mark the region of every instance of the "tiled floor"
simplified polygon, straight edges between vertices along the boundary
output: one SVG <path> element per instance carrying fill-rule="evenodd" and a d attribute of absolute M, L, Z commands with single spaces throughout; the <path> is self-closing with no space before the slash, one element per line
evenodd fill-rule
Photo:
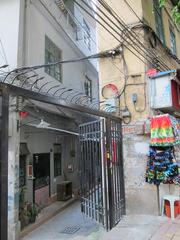
<path fill-rule="evenodd" d="M 29 233 L 33 231 L 37 228 L 39 227 L 46 222 L 51 219 L 65 209 L 74 202 L 75 202 L 75 198 L 74 200 L 73 198 L 69 200 L 64 202 L 62 201 L 57 201 L 48 206 L 49 207 L 44 208 L 38 216 L 35 223 L 33 224 L 31 224 L 24 228 L 22 232 L 21 233 L 21 237 L 23 237 L 27 235 Z"/>
<path fill-rule="evenodd" d="M 173 221 L 169 219 L 166 223 L 165 222 L 159 230 L 155 233 L 151 239 L 152 240 L 180 240 L 180 217 L 177 218 Z"/>
<path fill-rule="evenodd" d="M 23 240 L 37 240 L 41 239 L 46 240 L 85 240 L 180 240 L 180 218 L 173 221 L 165 217 L 161 217 L 145 215 L 131 215 L 125 216 L 121 222 L 112 230 L 110 232 L 106 232 L 102 227 L 93 221 L 89 219 L 84 217 L 80 212 L 80 207 L 77 201 L 70 206 L 62 212 L 47 222 L 25 237 L 24 236 Z M 78 227 L 78 230 L 72 234 L 62 233 L 66 227 L 72 228 L 73 227 Z"/>

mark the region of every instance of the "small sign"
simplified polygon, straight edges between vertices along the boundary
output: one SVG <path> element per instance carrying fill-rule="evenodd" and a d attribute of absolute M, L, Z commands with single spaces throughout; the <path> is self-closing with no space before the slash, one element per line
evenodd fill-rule
<path fill-rule="evenodd" d="M 151 77 L 156 75 L 157 74 L 157 70 L 153 68 L 151 69 L 150 69 L 146 72 L 147 76 Z"/>
<path fill-rule="evenodd" d="M 28 166 L 28 179 L 33 179 L 33 166 L 34 165 L 30 164 Z"/>

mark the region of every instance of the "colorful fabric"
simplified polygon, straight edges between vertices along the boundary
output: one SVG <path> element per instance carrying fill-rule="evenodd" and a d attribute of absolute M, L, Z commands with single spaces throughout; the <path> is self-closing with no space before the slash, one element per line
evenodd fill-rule
<path fill-rule="evenodd" d="M 173 117 L 170 117 L 169 113 L 164 115 L 161 115 L 152 117 L 150 126 L 151 128 L 151 138 L 150 145 L 153 146 L 173 146 L 179 144 L 180 144 L 180 125 L 177 120 Z"/>
<path fill-rule="evenodd" d="M 149 159 L 147 163 L 146 174 L 146 182 L 151 183 L 158 185 L 161 183 L 173 183 L 178 184 L 179 180 L 178 163 L 175 162 L 173 148 L 171 147 L 163 147 L 163 150 L 157 150 L 157 147 L 151 147 L 149 151 Z"/>
<path fill-rule="evenodd" d="M 176 119 L 176 118 L 170 115 L 171 123 L 173 128 L 175 139 L 175 144 L 178 145 L 180 144 L 180 119 Z"/>

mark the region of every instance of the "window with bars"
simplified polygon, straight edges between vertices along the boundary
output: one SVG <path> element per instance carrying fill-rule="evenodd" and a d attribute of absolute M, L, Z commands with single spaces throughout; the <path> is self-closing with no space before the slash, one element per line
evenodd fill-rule
<path fill-rule="evenodd" d="M 54 177 L 56 177 L 62 175 L 62 148 L 61 144 L 54 144 Z"/>
<path fill-rule="evenodd" d="M 62 53 L 60 49 L 46 36 L 45 37 L 45 64 L 46 64 L 59 61 L 62 59 Z M 45 72 L 51 76 L 52 77 L 61 82 L 62 82 L 62 68 L 60 64 L 56 65 L 50 66 L 45 67 Z"/>
<path fill-rule="evenodd" d="M 155 17 L 156 31 L 157 34 L 162 43 L 165 44 L 164 29 L 163 25 L 162 10 L 159 6 L 159 2 L 158 0 L 154 0 L 154 13 Z"/>
<path fill-rule="evenodd" d="M 172 54 L 176 55 L 177 51 L 176 53 L 176 40 L 174 30 L 172 26 L 172 25 L 169 26 L 170 38 L 170 45 Z"/>
<path fill-rule="evenodd" d="M 84 83 L 84 87 L 86 96 L 88 96 L 91 102 L 92 98 L 92 81 L 90 79 L 86 79 Z"/>
<path fill-rule="evenodd" d="M 83 19 L 83 38 L 84 44 L 89 48 L 87 49 L 91 50 L 91 33 L 90 28 L 86 21 Z"/>

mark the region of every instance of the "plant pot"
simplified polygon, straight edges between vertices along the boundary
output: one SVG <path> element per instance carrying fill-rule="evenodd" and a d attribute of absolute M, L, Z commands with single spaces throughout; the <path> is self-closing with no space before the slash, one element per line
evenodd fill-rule
<path fill-rule="evenodd" d="M 29 222 L 31 223 L 35 223 L 36 219 L 36 215 L 34 215 L 30 217 Z"/>
<path fill-rule="evenodd" d="M 24 217 L 20 220 L 21 224 L 21 230 L 29 224 L 29 218 L 28 217 Z"/>

